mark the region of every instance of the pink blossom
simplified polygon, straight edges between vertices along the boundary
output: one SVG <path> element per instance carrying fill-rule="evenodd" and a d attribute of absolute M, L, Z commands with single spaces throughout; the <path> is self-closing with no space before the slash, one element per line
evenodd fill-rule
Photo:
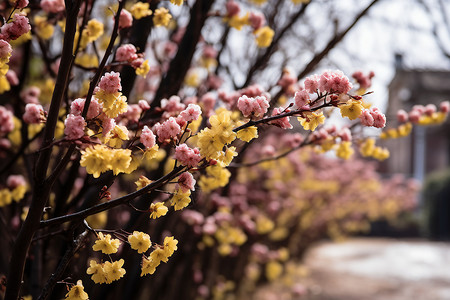
<path fill-rule="evenodd" d="M 100 116 L 102 120 L 102 135 L 105 136 L 116 126 L 116 123 L 114 119 L 106 117 L 106 115 L 104 114 L 100 115 Z"/>
<path fill-rule="evenodd" d="M 268 99 L 270 99 L 270 94 L 266 93 L 262 86 L 258 84 L 253 84 L 249 86 L 248 86 L 245 88 L 238 91 L 240 94 L 240 96 L 247 95 L 245 96 L 251 97 L 264 96 Z"/>
<path fill-rule="evenodd" d="M 140 116 L 141 118 L 142 111 L 141 107 L 137 104 L 132 104 L 127 106 L 127 111 L 124 113 L 120 115 L 120 119 L 125 119 L 129 122 L 135 122 L 135 123 L 139 122 Z"/>
<path fill-rule="evenodd" d="M 210 45 L 206 45 L 203 49 L 203 57 L 208 58 L 216 58 L 218 53 L 216 49 L 212 46 Z"/>
<path fill-rule="evenodd" d="M 182 165 L 189 167 L 195 167 L 200 163 L 201 159 L 202 159 L 198 149 L 196 148 L 193 149 L 189 147 L 185 144 L 180 144 L 182 145 L 177 146 L 175 150 L 175 153 L 174 158 L 179 161 Z"/>
<path fill-rule="evenodd" d="M 98 83 L 99 88 L 107 93 L 112 94 L 117 92 L 121 90 L 122 89 L 121 84 L 121 82 L 120 73 L 112 71 L 113 72 L 108 73 L 104 73 L 106 74 L 101 78 L 99 85 Z"/>
<path fill-rule="evenodd" d="M 0 39 L 0 59 L 3 59 L 9 57 L 9 56 L 12 52 L 12 48 L 10 44 L 6 41 L 2 39 Z"/>
<path fill-rule="evenodd" d="M 0 149 L 9 149 L 11 147 L 11 143 L 9 139 L 5 138 L 0 138 Z M 0 156 L 1 157 L 2 157 L 2 153 Z M 0 129 L 1 130 L 1 126 Z M 1 135 L 1 132 L 0 133 Z"/>
<path fill-rule="evenodd" d="M 384 114 L 375 107 L 370 109 L 370 112 L 374 120 L 373 126 L 377 128 L 384 128 L 386 124 L 386 118 Z"/>
<path fill-rule="evenodd" d="M 171 41 L 167 41 L 164 43 L 163 52 L 165 56 L 165 57 L 169 58 L 173 58 L 176 53 L 177 49 L 178 49 L 178 45 L 175 43 Z"/>
<path fill-rule="evenodd" d="M 293 148 L 297 147 L 304 141 L 304 137 L 300 133 L 297 133 L 293 134 L 284 134 L 281 139 L 284 146 L 289 148 Z"/>
<path fill-rule="evenodd" d="M 19 84 L 19 80 L 15 71 L 10 69 L 11 70 L 8 70 L 5 76 L 6 76 L 6 78 L 11 85 L 16 86 Z"/>
<path fill-rule="evenodd" d="M 5 24 L 1 27 L 1 32 L 0 39 L 9 40 L 14 40 L 18 38 L 22 35 L 30 31 L 31 29 L 28 18 L 26 16 L 18 14 L 15 14 L 12 22 Z"/>
<path fill-rule="evenodd" d="M 301 108 L 310 102 L 310 96 L 308 92 L 304 89 L 297 91 L 294 96 L 294 100 L 297 108 Z"/>
<path fill-rule="evenodd" d="M 308 92 L 308 93 L 312 94 L 314 93 L 318 90 L 319 86 L 319 79 L 318 75 L 311 75 L 311 76 L 306 78 L 304 82 L 305 88 Z"/>
<path fill-rule="evenodd" d="M 444 113 L 448 113 L 450 109 L 450 102 L 448 101 L 443 101 L 445 102 L 441 102 L 440 105 L 440 111 Z"/>
<path fill-rule="evenodd" d="M 174 117 L 170 117 L 169 119 L 162 123 L 158 123 L 154 125 L 154 130 L 158 136 L 158 141 L 163 142 L 169 139 L 175 138 L 181 131 L 181 129 L 176 120 Z"/>
<path fill-rule="evenodd" d="M 425 113 L 425 107 L 422 105 L 414 105 L 412 109 L 414 111 L 418 111 L 420 114 L 421 115 Z"/>
<path fill-rule="evenodd" d="M 208 117 L 213 110 L 215 106 L 216 100 L 215 96 L 211 93 L 210 92 L 205 94 L 200 98 L 200 102 L 203 104 L 203 108 L 206 114 Z"/>
<path fill-rule="evenodd" d="M 409 120 L 414 123 L 420 122 L 419 121 L 422 115 L 419 110 L 415 110 L 413 109 L 409 114 Z"/>
<path fill-rule="evenodd" d="M 42 0 L 40 3 L 41 8 L 46 12 L 49 13 L 56 13 L 63 12 L 65 9 L 65 5 L 64 0 Z"/>
<path fill-rule="evenodd" d="M 239 14 L 240 10 L 240 8 L 239 4 L 232 0 L 228 0 L 226 4 L 227 16 L 231 17 Z"/>
<path fill-rule="evenodd" d="M 187 122 L 191 122 L 196 120 L 200 117 L 201 113 L 201 107 L 195 104 L 189 104 L 187 108 L 180 113 L 180 116 Z"/>
<path fill-rule="evenodd" d="M 265 16 L 262 13 L 258 12 L 251 12 L 249 16 L 249 18 L 250 26 L 255 30 L 256 30 L 262 27 L 266 22 Z"/>
<path fill-rule="evenodd" d="M 373 126 L 374 124 L 374 118 L 371 113 L 370 110 L 366 109 L 364 109 L 359 117 L 362 125 L 365 126 Z"/>
<path fill-rule="evenodd" d="M 218 90 L 221 86 L 223 82 L 223 80 L 218 76 L 212 73 L 213 74 L 208 74 L 208 76 L 206 80 L 207 85 L 210 89 L 214 90 Z"/>
<path fill-rule="evenodd" d="M 28 7 L 29 1 L 27 0 L 17 0 L 15 6 L 17 7 L 15 8 L 21 9 L 26 7 L 27 5 Z"/>
<path fill-rule="evenodd" d="M 162 99 L 161 102 L 161 108 L 168 112 L 177 112 L 177 114 L 186 108 L 185 104 L 181 103 L 181 100 L 179 96 L 172 96 L 168 99 Z"/>
<path fill-rule="evenodd" d="M 25 103 L 31 103 L 38 104 L 39 102 L 39 97 L 41 92 L 39 88 L 35 86 L 30 86 L 23 90 L 20 94 L 21 98 L 23 99 Z"/>
<path fill-rule="evenodd" d="M 195 191 L 195 187 L 196 181 L 191 173 L 187 172 L 185 172 L 181 174 L 178 179 L 178 186 L 183 190 L 181 191 L 186 192 L 189 190 Z"/>
<path fill-rule="evenodd" d="M 185 209 L 184 209 L 181 214 L 182 219 L 188 224 L 192 226 L 195 225 L 201 225 L 203 224 L 205 219 L 203 215 L 199 212 L 193 210 Z"/>
<path fill-rule="evenodd" d="M 371 82 L 371 78 L 373 78 L 375 74 L 373 73 L 375 72 L 370 72 L 367 76 L 365 75 L 360 71 L 357 71 L 353 73 L 352 76 L 358 83 L 359 84 L 361 89 L 366 89 L 370 87 L 372 83 Z"/>
<path fill-rule="evenodd" d="M 144 59 L 142 58 L 138 58 L 136 59 L 131 62 L 131 66 L 136 69 L 140 67 L 144 61 Z"/>
<path fill-rule="evenodd" d="M 277 84 L 281 86 L 284 89 L 286 89 L 297 82 L 297 78 L 293 75 L 291 71 L 287 70 L 283 70 L 282 76 L 281 77 Z"/>
<path fill-rule="evenodd" d="M 0 137 L 7 135 L 10 132 L 14 129 L 14 126 L 13 113 L 2 106 L 0 106 Z"/>
<path fill-rule="evenodd" d="M 397 118 L 398 122 L 403 123 L 408 121 L 408 114 L 404 109 L 403 111 L 402 109 L 397 112 Z"/>
<path fill-rule="evenodd" d="M 342 141 L 351 141 L 352 139 L 352 134 L 349 128 L 345 127 L 346 128 L 342 128 L 339 133 L 339 137 L 340 137 Z"/>
<path fill-rule="evenodd" d="M 175 118 L 177 123 L 182 129 L 185 128 L 185 127 L 187 123 L 187 121 L 180 115 L 179 115 Z"/>
<path fill-rule="evenodd" d="M 276 151 L 273 145 L 267 144 L 269 145 L 264 145 L 261 150 L 261 153 L 262 155 L 271 157 L 275 155 Z"/>
<path fill-rule="evenodd" d="M 147 148 L 152 148 L 155 144 L 156 141 L 155 140 L 156 138 L 154 134 L 151 129 L 146 126 L 144 126 L 141 133 L 140 138 L 141 143 Z"/>
<path fill-rule="evenodd" d="M 262 96 L 258 96 L 254 98 L 250 98 L 245 95 L 242 95 L 238 100 L 237 106 L 240 111 L 242 112 L 245 117 L 254 117 L 259 118 L 263 117 L 265 113 L 266 113 L 269 106 L 269 102 L 266 97 Z"/>
<path fill-rule="evenodd" d="M 25 178 L 21 175 L 11 175 L 9 176 L 8 176 L 6 184 L 8 188 L 8 189 L 12 190 L 19 186 L 25 186 L 26 184 Z"/>
<path fill-rule="evenodd" d="M 44 109 L 41 105 L 32 103 L 30 103 L 25 106 L 25 112 L 23 116 L 23 120 L 28 124 L 37 124 L 45 121 Z"/>
<path fill-rule="evenodd" d="M 283 129 L 292 129 L 293 127 L 290 123 L 290 118 L 288 117 L 283 117 L 278 119 L 270 121 L 269 124 L 270 124 L 274 125 Z M 279 108 L 274 108 L 274 110 L 272 112 L 272 116 L 275 116 L 280 114 L 284 111 L 283 110 L 280 106 Z"/>
<path fill-rule="evenodd" d="M 132 26 L 133 18 L 131 13 L 125 9 L 122 9 L 119 19 L 119 29 L 127 28 Z"/>
<path fill-rule="evenodd" d="M 115 57 L 117 61 L 123 62 L 127 61 L 130 62 L 134 60 L 138 57 L 136 53 L 137 50 L 136 49 L 134 45 L 130 44 L 124 44 L 119 47 L 116 52 L 116 57 Z"/>
<path fill-rule="evenodd" d="M 79 139 L 84 136 L 84 129 L 86 125 L 86 123 L 83 117 L 79 115 L 77 116 L 78 115 L 69 114 L 66 119 L 65 122 L 65 127 L 64 132 L 68 140 L 74 140 Z"/>
<path fill-rule="evenodd" d="M 434 113 L 435 113 L 437 109 L 436 107 L 437 106 L 433 104 L 429 104 L 425 106 L 425 114 L 429 116 L 430 116 Z"/>
<path fill-rule="evenodd" d="M 144 111 L 149 110 L 150 108 L 150 107 L 149 103 L 145 100 L 142 99 L 138 101 L 138 104 L 141 110 Z"/>
<path fill-rule="evenodd" d="M 319 82 L 319 89 L 323 92 L 331 93 L 344 94 L 348 93 L 352 89 L 352 85 L 347 77 L 340 71 L 336 70 L 337 71 L 326 71 L 320 75 Z M 305 85 L 306 87 L 306 82 Z"/>
<path fill-rule="evenodd" d="M 99 116 L 102 112 L 102 104 L 100 104 L 96 98 L 92 98 L 89 107 L 87 114 L 87 119 L 91 119 L 96 117 Z M 76 98 L 71 104 L 71 108 L 70 113 L 74 115 L 81 115 L 84 108 L 85 100 L 86 99 L 80 98 Z"/>

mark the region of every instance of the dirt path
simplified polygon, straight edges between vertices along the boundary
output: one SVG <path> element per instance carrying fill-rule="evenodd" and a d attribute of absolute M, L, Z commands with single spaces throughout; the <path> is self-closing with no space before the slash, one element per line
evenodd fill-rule
<path fill-rule="evenodd" d="M 411 241 L 384 239 L 353 239 L 342 243 L 334 243 L 324 242 L 311 249 L 306 256 L 305 264 L 309 272 L 308 278 L 298 278 L 299 284 L 287 293 L 287 289 L 279 286 L 266 289 L 263 293 L 257 295 L 255 299 L 297 299 L 320 300 L 450 300 L 450 244 L 428 242 L 422 241 Z M 301 284 L 308 292 L 308 296 L 295 296 L 295 292 L 301 295 Z"/>

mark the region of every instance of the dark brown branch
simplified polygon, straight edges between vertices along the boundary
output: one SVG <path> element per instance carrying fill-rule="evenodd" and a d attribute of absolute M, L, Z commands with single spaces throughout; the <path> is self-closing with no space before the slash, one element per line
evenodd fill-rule
<path fill-rule="evenodd" d="M 259 56 L 258 58 L 249 70 L 245 82 L 241 88 L 249 85 L 257 71 L 266 66 L 269 60 L 272 55 L 276 50 L 280 41 L 284 36 L 292 27 L 305 12 L 307 7 L 309 3 L 302 5 L 301 9 L 297 13 L 291 17 L 290 21 L 279 31 L 273 40 L 271 44 L 266 50 L 263 55 Z"/>
<path fill-rule="evenodd" d="M 334 36 L 328 43 L 322 51 L 315 55 L 305 68 L 299 73 L 298 78 L 299 80 L 303 78 L 311 72 L 321 61 L 347 34 L 359 21 L 364 15 L 366 15 L 372 6 L 380 0 L 373 0 L 369 5 L 356 16 L 354 20 L 347 28 L 337 35 Z"/>
<path fill-rule="evenodd" d="M 52 292 L 54 287 L 57 282 L 62 276 L 66 268 L 70 262 L 76 252 L 83 246 L 86 239 L 88 235 L 88 229 L 82 233 L 74 240 L 72 245 L 68 248 L 60 262 L 56 270 L 48 280 L 42 291 L 42 292 L 38 298 L 38 300 L 43 300 L 48 299 Z"/>
<path fill-rule="evenodd" d="M 40 226 L 42 228 L 50 226 L 58 225 L 64 223 L 77 220 L 81 220 L 91 215 L 104 211 L 108 210 L 117 206 L 125 204 L 130 201 L 136 198 L 162 186 L 167 182 L 179 175 L 180 171 L 184 169 L 183 165 L 178 167 L 174 168 L 171 172 L 155 181 L 154 181 L 145 187 L 139 190 L 122 197 L 103 203 L 94 206 L 78 212 L 72 214 L 54 218 L 45 221 L 41 221 Z"/>
<path fill-rule="evenodd" d="M 171 62 L 168 70 L 166 74 L 162 79 L 151 105 L 152 109 L 147 112 L 150 112 L 160 105 L 160 101 L 164 98 L 177 94 L 183 83 L 185 77 L 189 69 L 199 40 L 201 36 L 201 31 L 207 18 L 210 8 L 214 2 L 213 0 L 197 0 L 193 6 L 190 12 L 191 19 L 190 20 L 182 40 L 179 45 L 177 53 Z"/>
<path fill-rule="evenodd" d="M 75 1 L 66 1 L 66 12 L 67 16 L 61 61 L 59 70 L 44 132 L 43 140 L 34 172 L 34 188 L 32 202 L 26 219 L 18 235 L 13 249 L 8 272 L 7 286 L 5 296 L 5 300 L 17 300 L 19 297 L 26 258 L 30 244 L 35 232 L 39 228 L 39 224 L 43 211 L 51 190 L 51 185 L 45 180 L 52 152 L 52 145 L 55 130 L 58 119 L 59 111 L 68 82 L 70 73 L 70 68 L 74 60 L 73 53 L 73 48 L 77 17 L 81 3 L 81 0 Z"/>

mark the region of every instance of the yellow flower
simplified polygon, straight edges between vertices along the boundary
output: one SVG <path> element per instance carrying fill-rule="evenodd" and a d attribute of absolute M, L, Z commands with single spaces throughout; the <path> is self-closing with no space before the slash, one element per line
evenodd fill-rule
<path fill-rule="evenodd" d="M 107 260 L 104 264 L 103 269 L 106 275 L 107 280 L 106 283 L 110 283 L 113 281 L 118 280 L 122 277 L 123 277 L 126 272 L 122 267 L 124 263 L 123 259 L 118 260 L 120 261 L 115 261 L 112 263 L 108 261 Z"/>
<path fill-rule="evenodd" d="M 267 0 L 249 0 L 253 3 L 259 5 L 261 5 L 267 2 Z"/>
<path fill-rule="evenodd" d="M 372 156 L 373 153 L 375 148 L 375 139 L 371 138 L 367 138 L 361 145 L 359 149 L 360 150 L 360 154 L 364 157 L 367 157 Z"/>
<path fill-rule="evenodd" d="M 90 297 L 88 295 L 84 290 L 84 288 L 81 280 L 78 280 L 76 285 L 73 286 L 66 295 L 65 298 L 67 300 L 86 300 Z"/>
<path fill-rule="evenodd" d="M 103 268 L 103 266 L 102 264 L 98 264 L 95 260 L 91 260 L 90 262 L 90 266 L 87 270 L 86 273 L 90 275 L 91 274 L 92 274 L 91 278 L 95 283 L 100 284 L 105 283 L 107 282 L 107 278 Z"/>
<path fill-rule="evenodd" d="M 140 277 L 144 276 L 148 274 L 154 274 L 155 270 L 156 272 L 156 267 L 159 266 L 160 262 L 161 261 L 156 261 L 151 258 L 146 258 L 144 255 L 142 262 L 141 273 Z"/>
<path fill-rule="evenodd" d="M 310 2 L 310 0 L 291 0 L 293 4 L 306 4 Z"/>
<path fill-rule="evenodd" d="M 128 130 L 125 126 L 121 125 L 115 125 L 115 127 L 110 131 L 105 139 L 105 141 L 109 146 L 114 147 L 121 147 L 124 140 L 129 140 L 128 134 Z"/>
<path fill-rule="evenodd" d="M 80 162 L 80 165 L 86 168 L 87 173 L 92 174 L 95 178 L 99 178 L 100 174 L 109 170 L 110 169 L 109 162 L 112 158 L 112 155 L 110 149 L 103 145 L 94 145 L 96 146 L 86 148 L 84 151 L 81 151 L 82 154 Z"/>
<path fill-rule="evenodd" d="M 346 102 L 346 104 L 342 104 L 339 106 L 342 117 L 347 117 L 351 120 L 354 120 L 358 118 L 361 114 L 364 107 L 363 106 L 360 101 L 359 101 L 351 99 Z"/>
<path fill-rule="evenodd" d="M 319 125 L 324 123 L 325 119 L 325 117 L 322 112 L 318 113 L 312 112 L 308 112 L 310 113 L 305 113 L 305 118 L 299 117 L 298 119 L 301 124 L 305 130 L 309 130 L 314 131 L 317 127 Z"/>
<path fill-rule="evenodd" d="M 409 135 L 411 132 L 412 128 L 412 124 L 409 122 L 404 124 L 403 124 L 398 127 L 398 133 L 400 137 L 404 137 Z"/>
<path fill-rule="evenodd" d="M 98 232 L 98 238 L 92 248 L 93 248 L 94 251 L 102 251 L 102 253 L 107 254 L 112 254 L 117 252 L 120 245 L 120 240 L 116 239 L 111 239 L 111 235 L 107 234 L 104 236 L 102 232 Z"/>
<path fill-rule="evenodd" d="M 170 0 L 171 3 L 175 5 L 180 6 L 182 5 L 184 0 Z"/>
<path fill-rule="evenodd" d="M 283 270 L 283 266 L 279 263 L 275 261 L 271 261 L 266 264 L 265 272 L 266 278 L 270 281 L 272 281 L 280 276 Z"/>
<path fill-rule="evenodd" d="M 150 255 L 150 259 L 154 261 L 154 262 L 159 264 L 162 260 L 162 262 L 166 262 L 168 261 L 168 257 L 166 254 L 166 253 L 163 248 L 158 248 L 153 251 L 152 251 Z"/>
<path fill-rule="evenodd" d="M 206 170 L 207 176 L 201 176 L 199 182 L 199 186 L 204 190 L 202 191 L 208 192 L 220 187 L 224 187 L 228 184 L 231 173 L 227 169 L 223 167 L 219 164 L 207 167 Z"/>
<path fill-rule="evenodd" d="M 143 232 L 134 231 L 133 234 L 128 236 L 128 240 L 131 246 L 131 248 L 138 251 L 138 253 L 143 253 L 147 251 L 151 246 L 151 242 L 150 237 L 149 235 Z"/>
<path fill-rule="evenodd" d="M 24 198 L 27 189 L 26 185 L 19 185 L 11 191 L 11 196 L 13 200 L 17 202 Z"/>
<path fill-rule="evenodd" d="M 3 92 L 9 91 L 11 87 L 8 80 L 7 80 L 5 76 L 0 74 L 0 94 L 5 93 Z M 1 73 L 1 69 L 0 71 Z"/>
<path fill-rule="evenodd" d="M 131 150 L 129 149 L 111 149 L 112 153 L 112 157 L 110 162 L 110 166 L 111 170 L 113 170 L 114 175 L 116 175 L 122 172 L 126 172 L 131 162 Z"/>
<path fill-rule="evenodd" d="M 169 257 L 178 249 L 177 247 L 178 241 L 172 236 L 168 237 L 165 237 L 163 245 L 164 245 L 164 247 L 163 249 L 166 256 Z"/>
<path fill-rule="evenodd" d="M 135 19 L 140 19 L 144 17 L 150 16 L 152 13 L 152 12 L 149 8 L 149 3 L 137 2 L 131 7 L 130 11 L 132 15 Z"/>
<path fill-rule="evenodd" d="M 150 218 L 156 219 L 167 214 L 168 210 L 167 206 L 165 206 L 163 202 L 155 202 L 157 203 L 152 203 L 149 210 L 151 211 Z"/>
<path fill-rule="evenodd" d="M 254 33 L 256 40 L 257 45 L 258 47 L 263 48 L 269 47 L 272 42 L 274 34 L 274 31 L 269 27 L 267 25 L 256 30 Z"/>
<path fill-rule="evenodd" d="M 167 27 L 172 17 L 172 16 L 169 12 L 169 10 L 163 7 L 162 7 L 155 10 L 153 18 L 153 22 L 156 27 L 163 26 Z"/>
<path fill-rule="evenodd" d="M 2 207 L 11 204 L 12 200 L 11 192 L 7 189 L 1 189 L 0 192 L 0 207 Z"/>
<path fill-rule="evenodd" d="M 170 205 L 174 206 L 174 210 L 180 210 L 188 206 L 191 201 L 190 196 L 191 192 L 192 191 L 188 190 L 185 192 L 184 192 L 180 189 L 178 189 L 173 197 L 172 196 L 171 202 L 172 204 Z"/>
<path fill-rule="evenodd" d="M 141 76 L 145 78 L 148 73 L 150 69 L 150 67 L 148 63 L 148 60 L 145 60 L 135 71 L 136 75 Z"/>
<path fill-rule="evenodd" d="M 187 73 L 184 80 L 184 84 L 190 87 L 197 87 L 199 86 L 201 82 L 198 72 L 194 69 L 190 69 Z"/>
<path fill-rule="evenodd" d="M 209 121 L 211 125 L 211 130 L 213 134 L 219 137 L 220 143 L 227 144 L 233 142 L 236 137 L 236 133 L 233 132 L 233 122 L 231 118 L 232 114 L 231 111 L 226 110 L 222 110 L 217 114 L 210 117 Z"/>
<path fill-rule="evenodd" d="M 238 155 L 238 152 L 236 152 L 236 147 L 232 146 L 234 147 L 228 147 L 225 152 L 221 151 L 219 156 L 217 159 L 220 164 L 224 167 L 228 166 L 230 164 L 234 157 Z"/>
<path fill-rule="evenodd" d="M 83 67 L 88 68 L 93 68 L 98 67 L 99 64 L 97 56 L 87 53 L 80 53 L 82 54 L 78 54 L 75 60 L 75 63 Z"/>
<path fill-rule="evenodd" d="M 54 26 L 51 24 L 47 22 L 47 18 L 45 17 L 36 15 L 34 18 L 34 22 L 37 35 L 42 39 L 44 40 L 48 40 L 53 35 L 54 31 Z"/>
<path fill-rule="evenodd" d="M 265 234 L 271 231 L 272 231 L 275 226 L 274 222 L 270 219 L 267 217 L 263 215 L 260 215 L 256 220 L 256 229 L 257 233 L 261 234 Z"/>
<path fill-rule="evenodd" d="M 345 142 L 341 142 L 336 150 L 336 154 L 339 158 L 346 159 L 346 160 L 350 158 L 353 155 L 354 151 L 352 147 L 352 145 L 350 141 L 343 141 Z"/>
<path fill-rule="evenodd" d="M 141 175 L 137 181 L 135 183 L 137 187 L 137 190 L 139 190 L 150 184 L 152 181 L 146 177 L 142 175 Z"/>
<path fill-rule="evenodd" d="M 219 137 L 216 137 L 212 130 L 208 128 L 207 128 L 200 131 L 197 136 L 197 144 L 199 148 L 200 152 L 201 155 L 206 157 L 208 159 L 213 159 L 217 158 L 224 145 L 219 139 Z"/>
<path fill-rule="evenodd" d="M 127 110 L 127 105 L 126 100 L 127 100 L 125 96 L 121 96 L 117 98 L 117 99 L 111 106 L 107 107 L 104 106 L 103 109 L 104 113 L 110 118 L 115 118 L 121 114 L 126 112 Z"/>
<path fill-rule="evenodd" d="M 248 142 L 254 138 L 258 138 L 257 126 L 251 126 L 246 128 L 245 128 L 238 131 L 237 134 L 237 138 L 241 139 L 243 141 Z"/>
<path fill-rule="evenodd" d="M 375 147 L 374 152 L 373 150 L 372 157 L 373 157 L 378 160 L 382 161 L 388 158 L 389 158 L 390 154 L 388 149 L 379 147 Z"/>
<path fill-rule="evenodd" d="M 249 15 L 247 12 L 247 14 L 241 17 L 242 16 L 235 15 L 229 18 L 227 18 L 228 24 L 229 26 L 234 28 L 238 30 L 241 30 L 243 26 L 251 24 L 249 22 Z"/>

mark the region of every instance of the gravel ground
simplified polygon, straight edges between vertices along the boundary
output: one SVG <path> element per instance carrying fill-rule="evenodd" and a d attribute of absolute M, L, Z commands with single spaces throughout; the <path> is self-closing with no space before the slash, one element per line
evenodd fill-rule
<path fill-rule="evenodd" d="M 305 278 L 293 279 L 298 283 L 294 290 L 300 295 L 302 285 L 309 294 L 300 297 L 292 293 L 292 288 L 287 288 L 278 283 L 271 284 L 263 288 L 255 295 L 254 299 L 263 300 L 268 299 L 349 300 L 450 300 L 450 243 L 440 243 L 424 241 L 383 239 L 353 239 L 340 243 L 323 242 L 317 245 L 307 252 L 304 263 L 310 274 Z"/>

